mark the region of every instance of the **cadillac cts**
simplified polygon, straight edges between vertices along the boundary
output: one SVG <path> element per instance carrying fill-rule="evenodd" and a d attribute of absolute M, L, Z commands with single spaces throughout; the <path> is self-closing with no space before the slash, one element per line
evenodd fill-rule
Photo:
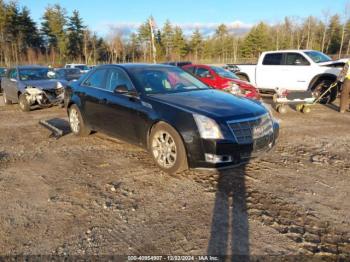
<path fill-rule="evenodd" d="M 239 165 L 258 155 L 271 149 L 275 143 L 279 130 L 279 126 L 270 115 L 268 110 L 259 102 L 250 100 L 210 88 L 188 73 L 179 68 L 165 65 L 133 64 L 121 64 L 117 65 L 105 65 L 97 67 L 76 82 L 71 82 L 65 90 L 65 102 L 72 132 L 77 135 L 84 136 L 89 135 L 92 130 L 102 132 L 148 149 L 156 164 L 163 170 L 170 173 L 174 173 L 190 168 L 221 168 Z"/>

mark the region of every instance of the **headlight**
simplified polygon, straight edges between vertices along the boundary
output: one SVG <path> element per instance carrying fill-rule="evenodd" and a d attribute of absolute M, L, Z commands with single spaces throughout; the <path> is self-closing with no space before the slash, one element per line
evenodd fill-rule
<path fill-rule="evenodd" d="M 221 139 L 224 137 L 223 136 L 219 127 L 215 120 L 212 119 L 202 115 L 197 114 L 193 114 L 194 119 L 198 128 L 201 138 L 208 139 Z"/>
<path fill-rule="evenodd" d="M 241 90 L 239 86 L 238 84 L 237 86 L 237 84 L 233 82 L 229 82 L 229 86 L 228 86 L 222 89 L 225 91 L 235 95 L 239 95 L 241 94 Z"/>
<path fill-rule="evenodd" d="M 63 88 L 63 86 L 61 82 L 57 82 L 56 87 L 58 89 Z"/>

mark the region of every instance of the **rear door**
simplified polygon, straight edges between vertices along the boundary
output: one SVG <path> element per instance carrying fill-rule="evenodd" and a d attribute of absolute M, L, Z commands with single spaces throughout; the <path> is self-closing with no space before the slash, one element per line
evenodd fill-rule
<path fill-rule="evenodd" d="M 131 81 L 123 69 L 115 67 L 110 67 L 108 70 L 106 80 L 106 91 L 101 92 L 102 98 L 100 105 L 101 109 L 104 113 L 99 116 L 99 125 L 102 126 L 104 131 L 109 134 L 136 144 L 140 142 L 140 138 L 137 133 L 137 127 L 141 120 L 141 113 L 143 106 Z M 115 88 L 121 85 L 126 86 L 129 92 L 122 94 L 114 92 Z"/>
<path fill-rule="evenodd" d="M 92 129 L 98 130 L 102 127 L 99 126 L 100 122 L 100 116 L 104 114 L 102 104 L 103 94 L 105 91 L 105 80 L 107 72 L 107 69 L 103 68 L 95 71 L 91 73 L 89 77 L 82 83 L 80 88 L 76 92 L 82 102 L 83 114 L 85 118 L 84 120 L 90 125 Z"/>
<path fill-rule="evenodd" d="M 263 59 L 261 64 L 256 65 L 256 83 L 259 89 L 273 89 L 282 88 L 285 82 L 283 77 L 281 73 L 283 62 L 284 57 L 282 52 L 280 53 L 267 53 Z"/>

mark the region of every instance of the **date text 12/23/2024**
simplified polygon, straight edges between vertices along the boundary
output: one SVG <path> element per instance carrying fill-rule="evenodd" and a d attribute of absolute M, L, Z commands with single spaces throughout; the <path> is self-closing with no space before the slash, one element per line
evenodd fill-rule
<path fill-rule="evenodd" d="M 167 256 L 128 256 L 128 261 L 219 261 L 219 257 L 215 256 L 177 256 L 169 255 Z"/>

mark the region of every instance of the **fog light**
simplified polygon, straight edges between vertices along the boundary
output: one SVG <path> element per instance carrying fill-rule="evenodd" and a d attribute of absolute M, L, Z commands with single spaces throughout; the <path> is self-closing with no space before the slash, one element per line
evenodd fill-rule
<path fill-rule="evenodd" d="M 215 163 L 225 163 L 232 162 L 232 156 L 228 155 L 223 155 L 207 154 L 206 152 L 205 157 L 206 162 L 217 164 Z"/>

